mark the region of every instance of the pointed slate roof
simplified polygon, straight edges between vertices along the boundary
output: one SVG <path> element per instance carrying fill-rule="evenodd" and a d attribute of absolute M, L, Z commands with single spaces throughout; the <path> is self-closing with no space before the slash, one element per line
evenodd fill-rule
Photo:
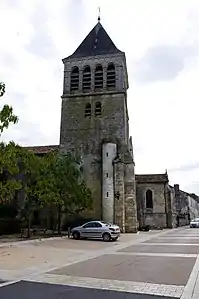
<path fill-rule="evenodd" d="M 104 55 L 109 54 L 124 53 L 118 49 L 117 48 L 103 27 L 99 21 L 94 28 L 93 28 L 80 45 L 76 50 L 70 57 L 71 58 L 85 57 L 89 56 Z"/>

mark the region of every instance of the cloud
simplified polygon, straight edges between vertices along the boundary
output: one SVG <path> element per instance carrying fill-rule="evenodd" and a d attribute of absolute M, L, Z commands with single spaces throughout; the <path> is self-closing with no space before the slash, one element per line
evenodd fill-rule
<path fill-rule="evenodd" d="M 198 0 L 161 0 L 139 0 L 126 0 L 122 2 L 114 0 L 61 0 L 57 1 L 51 0 L 46 1 L 32 0 L 0 0 L 0 33 L 1 37 L 0 56 L 0 81 L 6 82 L 6 94 L 0 102 L 0 106 L 6 103 L 13 105 L 14 110 L 19 117 L 19 124 L 10 127 L 3 136 L 4 140 L 13 140 L 25 145 L 58 144 L 59 140 L 61 97 L 63 85 L 63 65 L 61 59 L 68 56 L 74 51 L 97 22 L 98 6 L 101 6 L 101 20 L 104 27 L 118 48 L 126 53 L 130 87 L 128 91 L 128 105 L 130 121 L 130 132 L 133 138 L 136 168 L 137 173 L 152 173 L 163 172 L 168 169 L 171 183 L 179 183 L 181 187 L 190 192 L 199 192 L 199 167 L 198 162 L 199 142 L 197 136 L 199 106 L 198 102 L 199 94 L 198 84 L 199 72 L 199 5 Z"/>
<path fill-rule="evenodd" d="M 56 55 L 56 47 L 54 43 L 53 39 L 51 35 L 49 26 L 50 20 L 47 6 L 43 5 L 41 1 L 40 3 L 39 3 L 35 6 L 32 14 L 30 20 L 29 18 L 30 23 L 34 29 L 34 33 L 32 35 L 30 42 L 26 45 L 25 49 L 38 57 L 42 57 L 46 59 L 50 59 L 54 56 Z"/>
<path fill-rule="evenodd" d="M 145 83 L 150 83 L 154 81 L 164 81 L 171 80 L 177 77 L 184 68 L 188 58 L 194 59 L 192 58 L 197 55 L 199 48 L 195 43 L 193 46 L 185 46 L 183 47 L 171 45 L 162 45 L 154 47 L 147 49 L 145 54 L 140 61 L 139 60 L 136 67 L 137 69 L 136 78 L 138 82 Z"/>
<path fill-rule="evenodd" d="M 199 161 L 196 161 L 190 164 L 181 165 L 181 166 L 174 168 L 169 169 L 169 172 L 174 172 L 172 173 L 179 172 L 184 172 L 191 171 L 197 169 L 199 169 Z"/>

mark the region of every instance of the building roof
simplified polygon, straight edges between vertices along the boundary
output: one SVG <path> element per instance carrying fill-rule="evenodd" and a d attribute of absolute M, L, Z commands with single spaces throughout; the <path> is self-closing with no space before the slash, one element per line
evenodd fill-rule
<path fill-rule="evenodd" d="M 169 181 L 167 173 L 163 173 L 165 174 L 139 174 L 135 175 L 135 178 L 138 183 L 165 183 Z"/>
<path fill-rule="evenodd" d="M 28 150 L 32 151 L 36 154 L 45 154 L 59 149 L 59 145 L 51 145 L 47 146 L 34 146 L 22 147 Z"/>
<path fill-rule="evenodd" d="M 179 188 L 179 192 L 181 192 L 187 195 L 188 196 L 189 196 L 196 201 L 199 202 L 199 196 L 194 193 L 189 193 L 180 189 Z M 174 186 L 170 185 L 169 186 L 173 191 L 175 189 Z M 179 185 L 175 184 L 176 185 L 179 187 Z"/>
<path fill-rule="evenodd" d="M 103 27 L 99 21 L 96 25 L 90 32 L 76 50 L 72 55 L 67 58 L 73 58 L 84 57 L 100 55 L 123 53 L 123 52 L 118 49 L 117 48 Z"/>

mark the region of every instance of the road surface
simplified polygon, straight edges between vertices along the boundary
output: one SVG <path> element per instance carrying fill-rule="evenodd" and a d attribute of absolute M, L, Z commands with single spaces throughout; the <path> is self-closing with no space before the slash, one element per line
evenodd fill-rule
<path fill-rule="evenodd" d="M 123 235 L 118 242 L 106 243 L 99 241 L 76 241 L 65 238 L 59 238 L 40 241 L 25 242 L 3 245 L 0 249 L 0 289 L 0 299 L 7 299 L 18 298 L 23 299 L 40 299 L 45 297 L 51 299 L 63 299 L 67 298 L 74 299 L 86 298 L 123 299 L 169 299 L 176 298 L 199 299 L 199 284 L 197 280 L 199 268 L 199 229 L 180 228 L 171 230 L 153 231 L 144 233 Z"/>

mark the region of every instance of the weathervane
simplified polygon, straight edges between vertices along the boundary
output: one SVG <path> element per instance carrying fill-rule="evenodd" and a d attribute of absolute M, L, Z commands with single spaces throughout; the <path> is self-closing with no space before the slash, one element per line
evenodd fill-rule
<path fill-rule="evenodd" d="M 98 7 L 98 21 L 99 23 L 101 19 L 100 14 L 100 7 Z"/>

